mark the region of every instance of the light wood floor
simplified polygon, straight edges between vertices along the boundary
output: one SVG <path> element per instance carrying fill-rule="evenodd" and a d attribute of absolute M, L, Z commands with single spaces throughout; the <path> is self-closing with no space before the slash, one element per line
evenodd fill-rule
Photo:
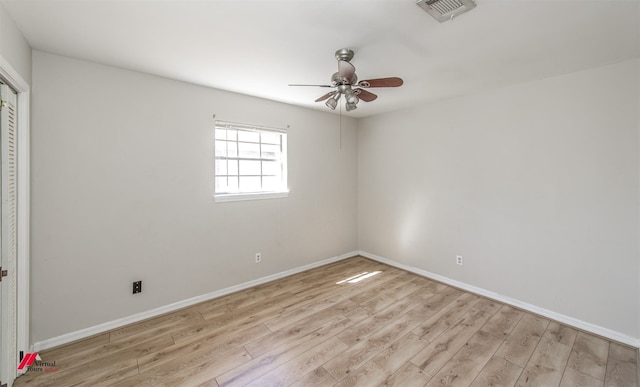
<path fill-rule="evenodd" d="M 96 386 L 334 386 L 434 386 L 438 385 L 481 386 L 637 386 L 637 353 L 635 349 L 588 334 L 550 320 L 360 257 L 355 257 L 233 294 L 41 353 L 44 362 L 55 362 L 56 369 L 31 370 L 14 385 L 73 386 L 77 385 Z"/>

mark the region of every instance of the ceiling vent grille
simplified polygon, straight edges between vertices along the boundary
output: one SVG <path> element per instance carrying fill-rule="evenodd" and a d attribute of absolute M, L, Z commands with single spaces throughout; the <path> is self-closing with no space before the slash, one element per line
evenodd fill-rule
<path fill-rule="evenodd" d="M 476 5 L 473 0 L 420 0 L 415 3 L 440 22 L 443 22 L 449 20 L 458 15 L 473 9 Z"/>

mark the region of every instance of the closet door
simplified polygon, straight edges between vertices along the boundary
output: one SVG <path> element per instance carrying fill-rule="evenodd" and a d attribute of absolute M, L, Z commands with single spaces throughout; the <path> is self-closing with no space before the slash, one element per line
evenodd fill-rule
<path fill-rule="evenodd" d="M 17 243 L 16 210 L 17 206 L 16 187 L 17 172 L 16 165 L 16 93 L 6 85 L 0 83 L 0 95 L 2 107 L 0 114 L 0 147 L 1 159 L 0 178 L 1 194 L 0 217 L 0 257 L 1 261 L 0 284 L 0 379 L 10 387 L 17 375 L 17 265 L 16 247 Z"/>

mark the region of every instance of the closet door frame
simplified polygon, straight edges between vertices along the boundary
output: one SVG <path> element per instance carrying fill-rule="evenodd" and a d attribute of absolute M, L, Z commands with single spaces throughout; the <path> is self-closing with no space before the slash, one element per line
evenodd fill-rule
<path fill-rule="evenodd" d="M 17 266 L 16 271 L 17 312 L 16 321 L 17 356 L 31 351 L 29 324 L 30 299 L 29 295 L 30 249 L 29 221 L 30 217 L 30 162 L 30 86 L 10 64 L 4 57 L 0 55 L 0 80 L 17 92 L 16 115 L 16 167 L 17 171 L 16 180 L 16 262 Z M 17 369 L 7 375 L 2 375 L 2 382 L 11 385 L 14 377 L 19 375 Z M 20 359 L 16 359 L 18 363 Z"/>

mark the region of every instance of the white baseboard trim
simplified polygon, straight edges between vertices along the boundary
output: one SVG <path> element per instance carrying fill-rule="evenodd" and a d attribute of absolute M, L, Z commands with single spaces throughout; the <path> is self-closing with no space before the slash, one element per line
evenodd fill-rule
<path fill-rule="evenodd" d="M 257 279 L 202 295 L 136 314 L 59 336 L 49 339 L 34 343 L 30 352 L 38 352 L 80 340 L 134 323 L 184 308 L 199 303 L 213 299 L 242 290 L 269 282 L 295 274 L 321 266 L 359 255 L 359 251 L 354 251 L 342 255 L 326 259 L 313 263 Z"/>
<path fill-rule="evenodd" d="M 388 265 L 432 279 L 463 290 L 513 306 L 576 328 L 614 341 L 638 348 L 640 348 L 640 340 L 612 330 L 565 315 L 512 298 L 477 287 L 414 267 L 402 264 L 392 260 L 364 251 L 360 251 L 359 255 Z"/>

